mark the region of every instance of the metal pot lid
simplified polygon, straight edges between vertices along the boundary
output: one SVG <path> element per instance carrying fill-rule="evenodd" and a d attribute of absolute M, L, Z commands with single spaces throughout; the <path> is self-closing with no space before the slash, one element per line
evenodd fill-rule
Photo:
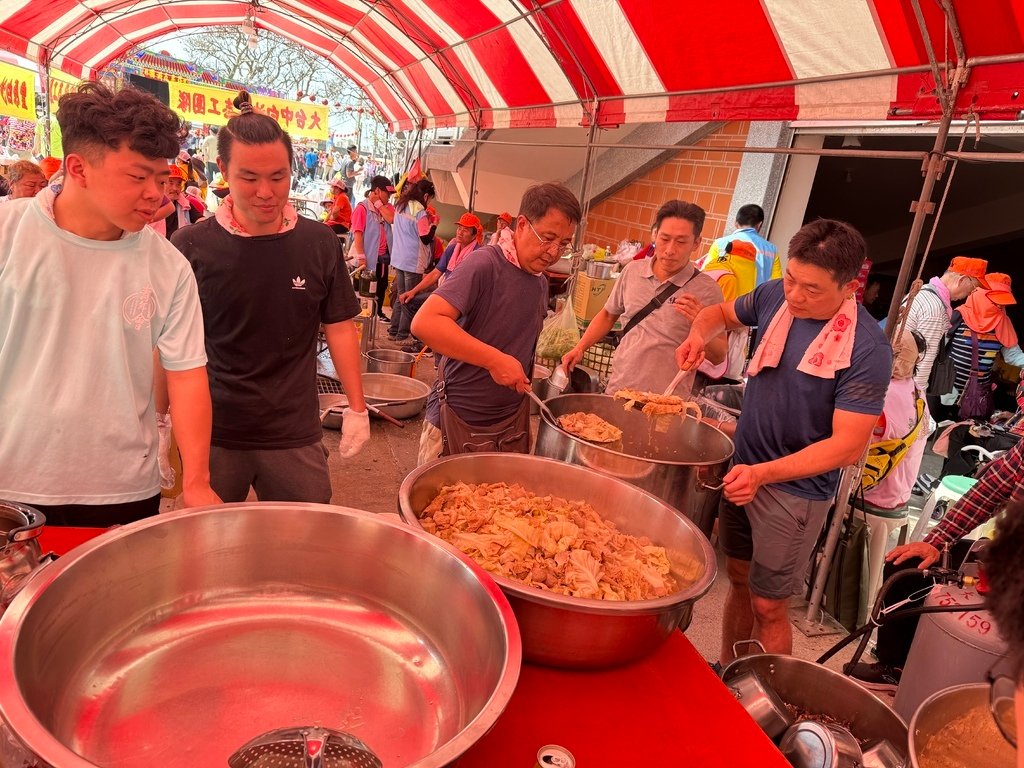
<path fill-rule="evenodd" d="M 780 750 L 794 768 L 839 768 L 839 753 L 834 734 L 826 725 L 815 721 L 804 721 L 790 727 L 783 736 L 779 745 Z"/>

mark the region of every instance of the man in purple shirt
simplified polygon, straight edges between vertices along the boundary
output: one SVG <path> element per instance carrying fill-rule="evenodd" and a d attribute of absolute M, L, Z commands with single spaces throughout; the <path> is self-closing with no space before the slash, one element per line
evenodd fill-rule
<path fill-rule="evenodd" d="M 420 444 L 419 464 L 468 450 L 466 435 L 472 431 L 474 450 L 529 451 L 529 402 L 525 395 L 532 383 L 528 376 L 547 305 L 547 282 L 542 273 L 571 247 L 571 238 L 582 213 L 578 201 L 571 191 L 557 183 L 531 186 L 523 196 L 515 225 L 496 244 L 477 249 L 424 304 L 413 319 L 412 332 L 442 357 L 437 380 L 429 398 Z"/>

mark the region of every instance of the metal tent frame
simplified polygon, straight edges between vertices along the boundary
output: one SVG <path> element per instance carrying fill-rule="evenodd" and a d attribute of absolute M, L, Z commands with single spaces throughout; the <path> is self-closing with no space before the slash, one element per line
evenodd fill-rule
<path fill-rule="evenodd" d="M 919 197 L 910 203 L 913 217 L 887 319 L 887 337 L 891 341 L 903 324 L 897 321 L 901 305 L 910 285 L 910 278 L 927 217 L 935 212 L 934 189 L 950 161 L 1024 162 L 1024 153 L 998 153 L 947 151 L 946 147 L 956 110 L 957 97 L 972 68 L 984 65 L 1024 62 L 1024 54 L 968 58 L 951 0 L 939 0 L 954 44 L 956 60 L 952 65 L 938 60 L 931 44 L 919 0 L 910 0 L 928 52 L 929 65 L 822 77 L 813 80 L 821 83 L 885 76 L 898 73 L 929 71 L 933 74 L 941 113 L 932 150 L 927 152 L 870 150 L 754 147 L 714 147 L 717 152 L 790 155 L 914 161 L 921 165 L 923 180 Z M 861 474 L 862 462 L 842 472 L 835 506 L 818 562 L 809 600 L 803 616 L 794 623 L 808 636 L 835 633 L 843 629 L 826 620 L 821 607 L 829 573 L 850 504 L 850 495 Z M 475 197 L 479 146 L 484 145 L 583 149 L 585 153 L 580 184 L 580 198 L 584 206 L 584 220 L 580 222 L 579 233 L 585 230 L 594 152 L 596 148 L 597 113 L 603 100 L 598 97 L 590 106 L 591 119 L 586 144 L 520 142 L 482 139 L 474 135 L 469 203 L 471 210 Z M 622 143 L 599 145 L 606 150 L 671 150 L 704 149 L 692 144 L 660 145 Z M 698 89 L 667 94 L 673 96 L 690 96 L 727 90 L 752 90 L 808 83 L 804 80 L 778 82 L 714 90 Z M 918 273 L 925 266 L 923 257 Z"/>
<path fill-rule="evenodd" d="M 578 99 L 532 106 L 515 106 L 515 111 L 564 106 L 580 106 L 584 113 L 584 126 L 589 128 L 586 144 L 542 143 L 522 143 L 481 138 L 483 115 L 476 103 L 466 103 L 470 123 L 474 126 L 469 208 L 475 203 L 480 146 L 491 145 L 574 148 L 584 150 L 580 189 L 585 212 L 582 230 L 590 203 L 590 191 L 596 150 L 683 150 L 699 148 L 692 145 L 600 144 L 598 131 L 603 106 L 608 103 L 697 96 L 859 80 L 905 74 L 931 73 L 940 110 L 934 144 L 930 152 L 873 151 L 869 150 L 748 147 L 716 147 L 715 151 L 764 154 L 804 155 L 914 161 L 921 165 L 923 180 L 919 196 L 912 204 L 913 218 L 886 324 L 891 338 L 896 329 L 901 299 L 906 293 L 927 217 L 934 212 L 933 192 L 949 161 L 1024 162 L 1024 153 L 990 153 L 946 151 L 946 145 L 957 110 L 957 99 L 972 69 L 985 66 L 1024 63 L 1024 53 L 968 57 L 952 0 L 937 0 L 953 43 L 955 62 L 941 61 L 933 48 L 920 0 L 910 0 L 928 57 L 927 64 L 713 88 L 699 88 L 658 93 L 598 96 L 583 65 L 576 60 L 576 67 L 585 85 Z M 819 577 L 815 582 L 801 629 L 815 625 L 819 613 L 827 574 L 837 544 L 851 488 L 860 472 L 847 469 L 841 481 L 837 505 L 819 561 Z M 505 28 L 520 20 L 550 22 L 547 11 L 563 0 L 544 0 L 528 11 L 519 12 L 498 27 Z M 56 52 L 39 45 L 36 58 L 47 73 Z M 464 93 L 467 89 L 452 74 L 445 72 L 449 83 Z M 909 116 L 909 110 L 892 110 L 892 117 Z M 553 45 L 540 30 L 538 36 L 550 50 Z M 424 117 L 415 128 L 420 138 L 426 121 Z M 572 49 L 555 26 L 551 25 L 560 36 L 558 43 Z M 45 110 L 45 119 L 49 121 L 49 109 Z"/>

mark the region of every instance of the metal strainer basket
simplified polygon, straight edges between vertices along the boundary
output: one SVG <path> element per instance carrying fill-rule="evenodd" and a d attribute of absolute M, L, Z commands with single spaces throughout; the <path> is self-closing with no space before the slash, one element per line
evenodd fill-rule
<path fill-rule="evenodd" d="M 275 730 L 260 736 L 245 744 L 229 758 L 229 768 L 382 768 L 382 761 L 360 740 L 345 732 L 317 727 L 295 727 Z"/>

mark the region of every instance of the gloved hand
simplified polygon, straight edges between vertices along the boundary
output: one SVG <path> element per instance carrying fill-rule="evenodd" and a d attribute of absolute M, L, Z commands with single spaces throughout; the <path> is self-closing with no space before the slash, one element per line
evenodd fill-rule
<path fill-rule="evenodd" d="M 165 489 L 174 488 L 176 475 L 174 468 L 170 465 L 169 455 L 172 425 L 170 414 L 157 413 L 156 418 L 158 430 L 158 465 L 161 478 L 161 487 Z"/>
<path fill-rule="evenodd" d="M 339 446 L 339 454 L 341 458 L 346 459 L 355 456 L 370 439 L 369 411 L 358 412 L 346 407 L 342 413 L 342 421 L 341 440 Z"/>

